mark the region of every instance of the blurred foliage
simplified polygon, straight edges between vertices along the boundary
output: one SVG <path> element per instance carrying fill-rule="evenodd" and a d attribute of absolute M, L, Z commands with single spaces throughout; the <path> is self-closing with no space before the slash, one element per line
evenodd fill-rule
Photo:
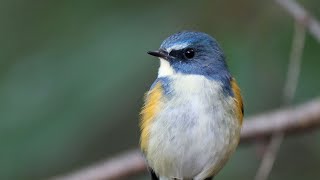
<path fill-rule="evenodd" d="M 293 19 L 272 1 L 255 0 L 179 1 L 110 1 L 94 0 L 90 1 L 54 0 L 49 1 L 33 0 L 0 0 L 0 165 L 0 179 L 40 179 L 71 171 L 138 145 L 138 118 L 143 95 L 157 75 L 158 61 L 146 55 L 146 51 L 157 49 L 164 38 L 175 32 L 186 29 L 203 31 L 215 36 L 225 50 L 231 71 L 238 80 L 244 94 L 246 115 L 279 108 L 292 39 Z M 272 180 L 289 179 L 318 179 L 320 175 L 318 168 L 320 164 L 320 133 L 311 133 L 303 136 L 290 137 L 285 141 L 271 176 Z M 306 41 L 301 74 L 295 103 L 302 102 L 319 95 L 320 83 L 314 78 L 319 76 L 319 67 L 320 45 L 308 34 Z M 241 146 L 223 171 L 218 175 L 217 179 L 252 179 L 258 166 L 259 160 L 255 154 L 255 146 Z M 300 0 L 302 4 L 320 19 L 320 2 L 316 0 L 304 1 Z"/>

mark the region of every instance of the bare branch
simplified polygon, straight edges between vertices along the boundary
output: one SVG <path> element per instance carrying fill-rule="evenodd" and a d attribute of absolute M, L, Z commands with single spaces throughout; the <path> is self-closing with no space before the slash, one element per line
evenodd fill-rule
<path fill-rule="evenodd" d="M 76 171 L 64 176 L 51 178 L 51 180 L 106 180 L 123 179 L 127 179 L 124 177 L 128 177 L 132 175 L 137 174 L 146 170 L 145 162 L 141 155 L 139 150 L 135 149 L 127 152 L 122 153 L 122 154 L 115 157 L 96 164 L 90 166 L 81 170 Z"/>
<path fill-rule="evenodd" d="M 269 136 L 277 132 L 284 132 L 287 134 L 295 134 L 301 132 L 309 132 L 309 130 L 320 127 L 320 98 L 319 98 L 309 102 L 293 108 L 288 108 L 248 118 L 244 122 L 241 137 L 241 143 L 255 141 L 257 136 Z M 126 179 L 132 175 L 141 173 L 146 171 L 144 160 L 138 150 L 134 150 L 121 154 L 118 156 L 100 163 L 92 165 L 86 168 L 61 176 L 52 178 L 49 180 L 85 180 L 92 179 L 96 180 L 109 179 Z"/>
<path fill-rule="evenodd" d="M 241 138 L 241 143 L 246 142 L 255 141 L 257 137 L 263 137 L 270 136 L 274 133 L 283 132 L 287 134 L 294 134 L 300 132 L 308 132 L 309 129 L 316 128 L 320 126 L 320 100 L 318 97 L 317 99 L 301 105 L 294 108 L 288 108 L 252 117 L 253 118 L 247 118 L 242 129 Z"/>
<path fill-rule="evenodd" d="M 299 22 L 301 24 L 306 27 L 309 31 L 314 37 L 316 39 L 320 42 L 320 23 L 312 16 L 300 5 L 295 1 L 293 0 L 275 0 L 276 2 L 290 14 L 294 17 L 295 21 Z"/>
<path fill-rule="evenodd" d="M 287 75 L 285 85 L 283 91 L 283 105 L 287 105 L 291 104 L 295 94 L 298 83 L 300 73 L 302 57 L 305 41 L 305 27 L 300 24 L 301 23 L 296 22 L 295 25 L 292 46 L 290 56 Z M 284 132 L 278 132 L 273 135 L 270 142 L 267 147 L 264 155 L 255 177 L 256 180 L 267 180 L 271 171 L 281 145 L 284 139 Z"/>

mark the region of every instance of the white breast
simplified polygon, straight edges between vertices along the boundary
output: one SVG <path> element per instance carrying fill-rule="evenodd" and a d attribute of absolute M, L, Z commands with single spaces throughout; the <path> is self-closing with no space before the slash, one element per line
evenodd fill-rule
<path fill-rule="evenodd" d="M 170 89 L 173 90 L 171 95 L 164 96 L 162 99 L 164 105 L 161 110 L 157 115 L 151 128 L 148 149 L 146 156 L 148 163 L 154 171 L 163 178 L 194 178 L 195 180 L 202 179 L 219 170 L 224 164 L 230 155 L 235 149 L 238 143 L 240 134 L 240 124 L 235 115 L 235 104 L 232 97 L 228 97 L 222 92 L 221 85 L 215 81 L 209 80 L 203 76 L 197 75 L 185 75 L 175 74 L 170 76 Z"/>

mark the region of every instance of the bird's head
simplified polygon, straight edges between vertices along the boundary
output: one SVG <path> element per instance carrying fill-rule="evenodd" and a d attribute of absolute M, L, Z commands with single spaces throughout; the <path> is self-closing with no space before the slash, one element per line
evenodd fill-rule
<path fill-rule="evenodd" d="M 226 78 L 231 78 L 225 60 L 224 54 L 222 50 L 216 40 L 209 35 L 201 32 L 183 31 L 172 35 L 165 39 L 161 45 L 159 50 L 155 51 L 149 51 L 148 54 L 155 56 L 160 58 L 161 62 L 158 77 L 168 76 L 180 73 L 181 74 L 202 75 L 210 79 L 222 80 Z"/>

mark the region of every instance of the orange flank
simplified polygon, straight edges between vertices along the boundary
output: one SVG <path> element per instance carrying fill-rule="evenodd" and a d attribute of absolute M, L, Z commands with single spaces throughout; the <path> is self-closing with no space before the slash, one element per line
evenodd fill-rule
<path fill-rule="evenodd" d="M 148 144 L 150 133 L 150 129 L 156 113 L 160 110 L 160 101 L 162 94 L 162 92 L 161 83 L 158 82 L 154 87 L 154 88 L 147 93 L 145 97 L 145 103 L 142 109 L 141 113 L 140 128 L 141 130 L 140 145 L 143 152 L 146 152 Z"/>
<path fill-rule="evenodd" d="M 238 87 L 236 80 L 234 78 L 231 80 L 231 84 L 232 90 L 234 94 L 234 99 L 236 103 L 237 111 L 237 116 L 240 123 L 242 124 L 244 112 L 243 107 L 243 103 L 240 90 L 239 85 Z"/>

